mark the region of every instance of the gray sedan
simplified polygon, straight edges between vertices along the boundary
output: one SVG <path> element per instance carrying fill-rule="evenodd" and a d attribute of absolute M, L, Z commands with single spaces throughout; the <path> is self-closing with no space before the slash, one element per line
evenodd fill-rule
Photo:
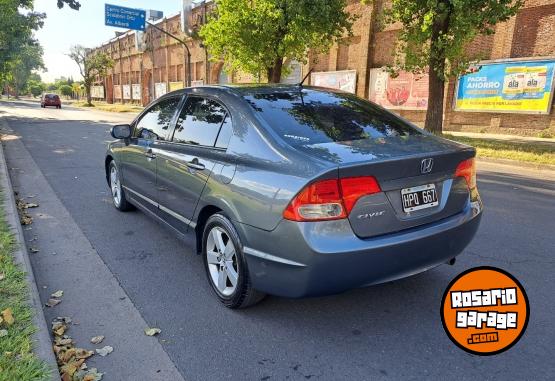
<path fill-rule="evenodd" d="M 472 239 L 480 223 L 482 204 L 477 188 L 473 148 L 434 136 L 374 104 L 346 93 L 311 86 L 210 86 L 185 89 L 167 94 L 151 104 L 129 125 L 113 126 L 112 135 L 116 140 L 109 145 L 105 160 L 106 175 L 116 208 L 122 211 L 138 208 L 170 227 L 178 236 L 195 235 L 197 251 L 203 256 L 208 281 L 218 299 L 230 308 L 246 307 L 260 301 L 265 294 L 294 297 L 323 295 L 406 277 L 455 260 Z"/>

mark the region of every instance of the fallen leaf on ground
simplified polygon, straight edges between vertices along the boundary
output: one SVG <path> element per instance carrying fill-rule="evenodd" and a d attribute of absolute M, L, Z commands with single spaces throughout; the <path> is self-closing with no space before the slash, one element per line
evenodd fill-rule
<path fill-rule="evenodd" d="M 35 203 L 26 203 L 25 208 L 35 208 L 39 206 L 39 204 Z"/>
<path fill-rule="evenodd" d="M 48 307 L 53 307 L 62 302 L 58 299 L 53 299 L 51 298 L 44 304 Z"/>
<path fill-rule="evenodd" d="M 112 352 L 113 352 L 113 347 L 109 346 L 104 346 L 103 348 L 97 349 L 96 348 L 96 353 L 103 357 L 106 356 Z"/>
<path fill-rule="evenodd" d="M 0 273 L 0 281 L 4 280 L 5 278 L 5 274 L 4 273 Z"/>
<path fill-rule="evenodd" d="M 28 225 L 32 224 L 33 220 L 31 216 L 24 212 L 22 212 L 22 214 L 20 217 L 21 226 L 22 225 Z"/>
<path fill-rule="evenodd" d="M 147 336 L 153 336 L 162 332 L 161 331 L 159 328 L 146 328 L 144 331 Z"/>
<path fill-rule="evenodd" d="M 67 326 L 61 322 L 54 322 L 52 325 L 52 331 L 55 335 L 60 336 L 64 335 L 65 332 L 67 328 Z"/>
<path fill-rule="evenodd" d="M 67 337 L 55 337 L 55 344 L 57 344 L 59 346 L 65 346 L 69 345 L 73 343 L 73 341 L 71 338 Z"/>
<path fill-rule="evenodd" d="M 75 373 L 74 378 L 75 380 L 82 381 L 99 381 L 103 378 L 103 373 L 98 372 L 96 368 L 90 368 L 92 369 L 85 370 L 81 370 Z"/>
<path fill-rule="evenodd" d="M 12 310 L 9 308 L 6 309 L 1 312 L 1 316 L 2 315 L 4 321 L 8 326 L 13 324 L 15 321 L 13 317 Z"/>
<path fill-rule="evenodd" d="M 72 323 L 72 319 L 69 317 L 61 317 L 59 316 L 55 319 L 58 321 L 64 322 L 64 323 L 68 324 Z"/>
<path fill-rule="evenodd" d="M 100 336 L 96 336 L 92 338 L 90 339 L 92 340 L 90 340 L 92 344 L 98 344 L 102 342 L 105 337 L 101 335 Z"/>
<path fill-rule="evenodd" d="M 93 351 L 89 351 L 85 349 L 81 348 L 77 348 L 75 354 L 76 358 L 79 359 L 85 359 L 94 355 L 94 353 Z"/>
<path fill-rule="evenodd" d="M 8 331 L 5 329 L 0 329 L 0 337 L 4 337 L 8 335 Z"/>
<path fill-rule="evenodd" d="M 50 297 L 55 298 L 61 298 L 63 295 L 64 291 L 62 290 L 58 290 L 50 295 L 52 296 Z"/>
<path fill-rule="evenodd" d="M 39 249 L 35 247 L 31 246 L 29 249 L 30 252 L 33 253 L 38 253 L 39 251 Z"/>

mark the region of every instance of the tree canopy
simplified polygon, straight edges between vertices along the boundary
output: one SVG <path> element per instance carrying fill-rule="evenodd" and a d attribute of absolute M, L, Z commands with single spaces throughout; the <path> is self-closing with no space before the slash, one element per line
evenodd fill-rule
<path fill-rule="evenodd" d="M 33 36 L 33 32 L 37 30 L 43 26 L 44 14 L 33 11 L 33 0 L 2 0 L 0 3 L 0 83 L 11 83 L 13 86 L 16 80 L 16 91 L 20 88 L 25 85 L 25 78 L 29 76 L 32 70 L 37 69 L 42 67 L 42 50 Z"/>
<path fill-rule="evenodd" d="M 467 70 L 469 62 L 482 57 L 469 55 L 466 47 L 477 35 L 494 33 L 495 24 L 505 21 L 516 14 L 524 0 L 391 0 L 389 7 L 383 13 L 385 24 L 401 23 L 403 27 L 399 30 L 395 64 L 393 70 L 405 70 L 415 72 L 429 71 L 430 82 L 428 110 L 425 127 L 434 132 L 441 132 L 442 123 L 444 86 L 445 80 L 451 76 L 460 74 Z"/>
<path fill-rule="evenodd" d="M 92 53 L 91 50 L 79 45 L 77 45 L 72 47 L 68 56 L 78 65 L 80 73 L 83 78 L 83 83 L 87 96 L 87 104 L 92 106 L 91 99 L 91 95 L 90 91 L 93 83 L 97 76 L 102 77 L 106 75 L 107 70 L 113 66 L 113 60 L 107 55 L 103 53 Z"/>
<path fill-rule="evenodd" d="M 63 8 L 64 6 L 64 4 L 66 4 L 71 8 L 78 11 L 81 5 L 79 1 L 73 0 L 57 0 L 57 4 L 58 8 Z"/>
<path fill-rule="evenodd" d="M 201 29 L 199 34 L 214 60 L 224 60 L 228 71 L 239 70 L 247 72 L 257 77 L 264 75 L 271 82 L 279 82 L 282 72 L 282 67 L 285 58 L 306 62 L 306 57 L 309 49 L 322 52 L 327 51 L 335 41 L 351 33 L 352 24 L 355 19 L 345 11 L 346 0 L 216 0 L 215 10 L 209 17 L 208 21 Z"/>

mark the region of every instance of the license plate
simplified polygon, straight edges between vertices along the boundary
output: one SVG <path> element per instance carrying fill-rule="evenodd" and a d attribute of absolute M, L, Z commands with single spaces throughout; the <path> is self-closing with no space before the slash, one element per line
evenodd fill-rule
<path fill-rule="evenodd" d="M 436 206 L 438 205 L 437 193 L 435 188 L 435 184 L 427 184 L 425 185 L 402 189 L 401 192 L 403 211 L 407 213 Z"/>

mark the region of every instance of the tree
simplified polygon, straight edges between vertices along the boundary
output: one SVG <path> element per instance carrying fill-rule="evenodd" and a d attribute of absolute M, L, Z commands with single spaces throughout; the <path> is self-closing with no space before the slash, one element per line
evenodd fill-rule
<path fill-rule="evenodd" d="M 81 5 L 79 1 L 73 0 L 57 0 L 57 5 L 60 9 L 64 7 L 64 4 L 66 4 L 71 8 L 78 11 Z"/>
<path fill-rule="evenodd" d="M 470 56 L 464 48 L 478 35 L 494 33 L 495 24 L 505 21 L 514 15 L 523 4 L 523 0 L 392 0 L 390 7 L 384 11 L 384 20 L 386 24 L 401 23 L 402 27 L 399 32 L 395 64 L 391 70 L 405 70 L 418 73 L 428 70 L 429 78 L 429 97 L 425 128 L 433 133 L 440 134 L 442 130 L 444 92 L 446 79 L 464 73 L 468 68 L 470 62 L 481 57 Z"/>
<path fill-rule="evenodd" d="M 43 26 L 44 14 L 33 12 L 33 0 L 0 0 L 0 83 L 13 79 L 13 75 L 12 71 L 15 66 L 14 62 L 22 54 L 22 50 L 27 49 L 28 46 L 39 45 L 33 37 L 33 32 Z"/>
<path fill-rule="evenodd" d="M 20 93 L 26 89 L 33 70 L 40 69 L 44 69 L 44 66 L 42 58 L 43 52 L 42 47 L 36 43 L 31 43 L 19 47 L 12 55 L 8 66 L 11 74 L 9 82 L 15 90 L 15 96 L 18 97 Z"/>
<path fill-rule="evenodd" d="M 319 52 L 326 52 L 334 42 L 346 35 L 350 34 L 354 17 L 345 12 L 346 0 L 216 0 L 215 11 L 209 16 L 208 21 L 201 29 L 199 34 L 214 59 L 224 59 L 228 71 L 241 70 L 259 77 L 261 73 L 267 76 L 268 82 L 279 83 L 285 58 L 306 62 L 308 49 Z"/>
<path fill-rule="evenodd" d="M 63 96 L 68 96 L 68 97 L 72 95 L 73 91 L 72 87 L 68 85 L 63 85 L 58 88 Z"/>
<path fill-rule="evenodd" d="M 71 48 L 69 56 L 78 66 L 83 79 L 83 84 L 85 88 L 87 103 L 88 106 L 92 106 L 91 87 L 96 77 L 104 77 L 109 68 L 113 67 L 113 60 L 107 55 L 103 53 L 91 53 L 89 49 L 79 45 L 76 45 Z"/>

